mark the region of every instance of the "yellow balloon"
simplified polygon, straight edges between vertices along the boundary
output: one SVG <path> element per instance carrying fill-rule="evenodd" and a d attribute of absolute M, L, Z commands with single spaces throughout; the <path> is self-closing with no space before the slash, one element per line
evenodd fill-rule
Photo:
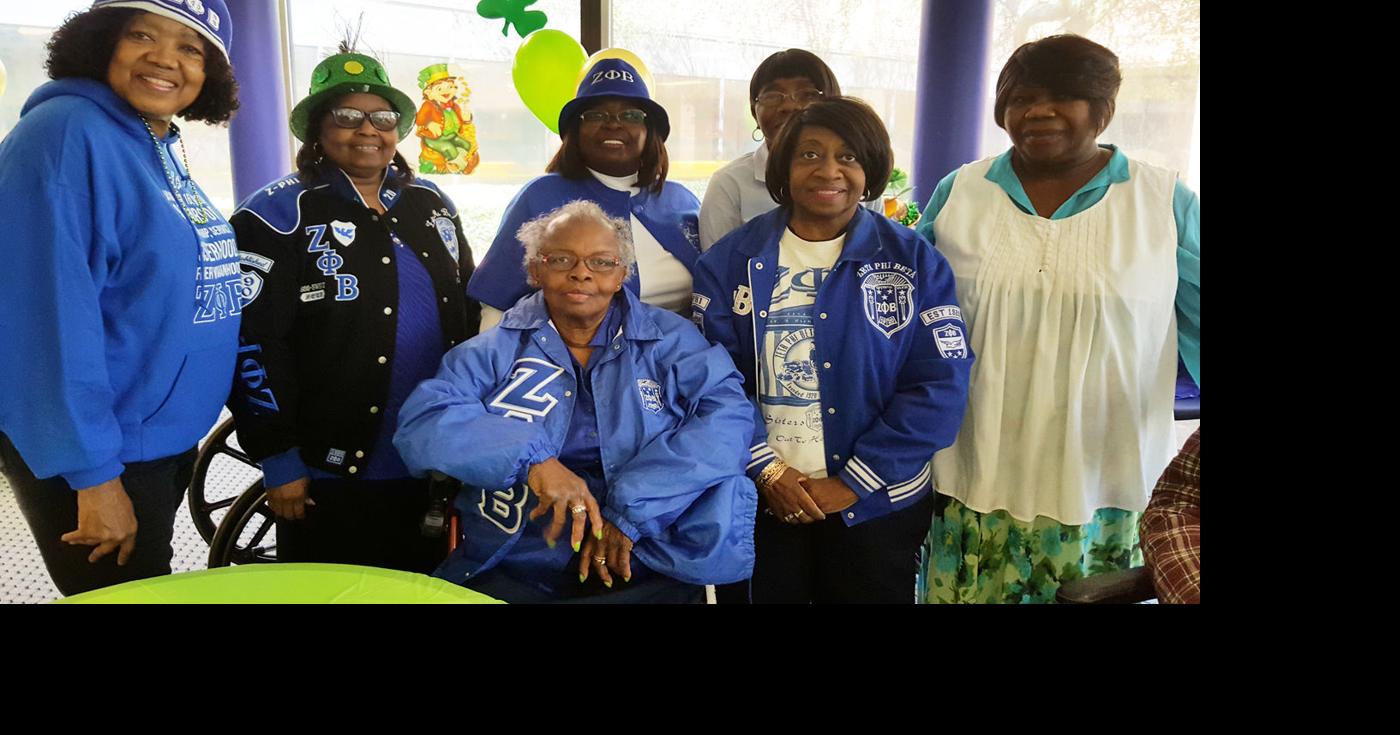
<path fill-rule="evenodd" d="M 3 97 L 6 86 L 7 76 L 5 67 L 2 60 L 0 63 L 0 98 Z"/>
<path fill-rule="evenodd" d="M 602 59 L 615 58 L 622 60 L 634 67 L 640 75 L 650 95 L 655 97 L 657 90 L 652 76 L 648 68 L 642 60 L 632 52 L 620 47 L 610 47 L 597 52 L 588 58 L 575 83 L 575 89 L 581 83 L 594 64 Z"/>

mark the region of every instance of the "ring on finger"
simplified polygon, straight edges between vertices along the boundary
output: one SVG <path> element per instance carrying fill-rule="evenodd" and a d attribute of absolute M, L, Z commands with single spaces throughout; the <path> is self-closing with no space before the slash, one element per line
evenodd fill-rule
<path fill-rule="evenodd" d="M 794 513 L 796 518 L 800 518 L 805 515 L 805 510 L 800 509 Z"/>
<path fill-rule="evenodd" d="M 581 504 L 570 507 L 571 512 L 576 515 L 586 513 L 587 509 L 588 508 L 584 505 Z"/>
<path fill-rule="evenodd" d="M 593 559 L 594 562 L 600 565 L 606 565 L 607 560 L 606 557 L 595 556 Z"/>
<path fill-rule="evenodd" d="M 797 513 L 789 513 L 783 517 L 783 521 L 790 523 L 794 522 L 797 517 Z"/>

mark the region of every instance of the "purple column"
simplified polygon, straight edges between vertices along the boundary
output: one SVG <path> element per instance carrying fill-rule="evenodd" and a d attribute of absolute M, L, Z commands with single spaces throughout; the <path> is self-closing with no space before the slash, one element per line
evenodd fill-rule
<path fill-rule="evenodd" d="M 234 196 L 239 202 L 261 186 L 287 174 L 292 168 L 283 66 L 284 51 L 281 42 L 281 31 L 277 0 L 236 0 L 227 4 L 235 26 L 231 61 L 239 86 L 240 107 L 230 124 L 230 150 L 233 167 Z"/>
<path fill-rule="evenodd" d="M 993 0 L 923 0 L 917 81 L 913 176 L 917 202 L 924 204 L 941 178 L 962 164 L 977 159 L 980 148 L 980 130 L 985 118 L 991 114 L 990 105 L 983 104 L 985 59 L 990 42 L 993 13 Z"/>

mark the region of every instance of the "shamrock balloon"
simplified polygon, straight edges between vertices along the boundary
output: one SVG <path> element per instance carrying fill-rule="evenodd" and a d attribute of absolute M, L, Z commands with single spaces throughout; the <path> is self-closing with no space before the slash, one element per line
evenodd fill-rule
<path fill-rule="evenodd" d="M 517 34 L 523 38 L 531 33 L 544 27 L 547 23 L 547 16 L 544 12 L 525 10 L 537 0 L 483 0 L 477 4 L 477 15 L 489 19 L 503 19 L 502 35 L 507 36 L 510 26 L 514 25 Z"/>

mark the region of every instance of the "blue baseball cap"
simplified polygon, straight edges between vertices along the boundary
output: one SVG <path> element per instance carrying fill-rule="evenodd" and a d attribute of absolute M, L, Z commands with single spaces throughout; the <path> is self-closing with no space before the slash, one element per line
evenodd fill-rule
<path fill-rule="evenodd" d="M 129 8 L 138 9 L 179 22 L 193 29 L 215 46 L 228 61 L 232 40 L 232 21 L 224 0 L 95 0 L 91 9 L 106 8 Z"/>
<path fill-rule="evenodd" d="M 597 62 L 588 70 L 578 88 L 575 98 L 564 105 L 559 115 L 558 126 L 561 135 L 567 128 L 569 123 L 600 98 L 611 97 L 626 99 L 634 102 L 647 113 L 649 125 L 664 141 L 668 137 L 670 129 L 668 116 L 664 109 L 652 99 L 642 77 L 632 65 L 618 58 L 605 58 Z"/>

